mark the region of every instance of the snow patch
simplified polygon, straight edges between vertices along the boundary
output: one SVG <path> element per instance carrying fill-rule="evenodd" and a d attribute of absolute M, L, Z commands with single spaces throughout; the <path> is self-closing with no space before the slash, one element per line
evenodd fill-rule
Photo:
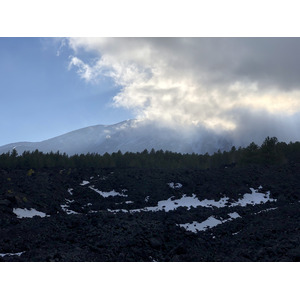
<path fill-rule="evenodd" d="M 79 184 L 82 186 L 86 185 L 90 183 L 89 181 L 83 180 L 82 183 Z"/>
<path fill-rule="evenodd" d="M 13 213 L 17 215 L 17 218 L 31 218 L 35 216 L 44 217 L 49 216 L 42 212 L 38 211 L 34 209 L 29 209 L 29 210 L 25 208 L 26 209 L 18 208 L 14 208 L 13 211 Z"/>
<path fill-rule="evenodd" d="M 181 199 L 172 200 L 173 197 L 170 198 L 166 200 L 159 201 L 157 205 L 158 206 L 151 207 L 147 207 L 140 209 L 139 209 L 130 210 L 130 212 L 150 211 L 158 211 L 163 210 L 167 212 L 171 210 L 175 210 L 179 207 L 186 207 L 189 209 L 192 207 L 196 207 L 200 205 L 201 202 L 198 199 L 195 195 L 191 197 L 184 195 L 183 195 Z"/>
<path fill-rule="evenodd" d="M 201 201 L 197 198 L 195 194 L 192 194 L 192 196 L 186 196 L 185 194 L 181 197 L 183 198 L 172 200 L 172 197 L 166 200 L 159 201 L 156 207 L 146 207 L 142 209 L 131 210 L 133 211 L 131 212 L 146 211 L 156 211 L 163 210 L 167 212 L 171 210 L 174 210 L 180 207 L 187 207 L 188 211 L 191 207 L 195 208 L 199 206 L 204 207 L 224 207 L 229 199 L 228 197 L 224 197 L 222 198 L 218 201 L 212 200 L 208 200 L 206 199 Z"/>
<path fill-rule="evenodd" d="M 250 188 L 251 192 L 251 194 L 249 193 L 244 194 L 243 198 L 240 198 L 237 203 L 234 203 L 230 206 L 246 206 L 247 204 L 252 205 L 263 204 L 269 201 L 271 202 L 276 201 L 278 200 L 276 199 L 270 198 L 270 191 L 269 191 L 266 193 L 261 193 L 256 190 L 252 188 Z"/>
<path fill-rule="evenodd" d="M 128 210 L 124 209 L 117 209 L 115 210 L 107 209 L 108 212 L 117 213 L 117 212 L 121 212 L 128 213 Z"/>
<path fill-rule="evenodd" d="M 231 217 L 229 218 L 235 219 L 241 217 L 238 213 L 234 212 L 233 213 L 229 213 L 227 214 Z"/>
<path fill-rule="evenodd" d="M 26 252 L 24 250 L 23 252 L 13 253 L 0 253 L 0 257 L 11 256 L 20 256 L 24 253 Z"/>
<path fill-rule="evenodd" d="M 222 221 L 219 220 L 212 216 L 200 223 L 195 221 L 194 221 L 191 223 L 179 224 L 179 226 L 184 228 L 188 231 L 191 231 L 195 233 L 198 231 L 204 231 L 208 229 L 216 226 L 222 224 Z"/>
<path fill-rule="evenodd" d="M 233 233 L 232 234 L 232 235 L 236 235 L 242 231 L 240 229 L 240 231 Z"/>
<path fill-rule="evenodd" d="M 192 196 L 186 196 L 185 194 L 179 199 L 172 200 L 172 197 L 166 200 L 159 201 L 157 206 L 151 207 L 146 207 L 139 209 L 134 209 L 127 212 L 131 212 L 154 211 L 154 212 L 163 210 L 167 212 L 171 210 L 174 210 L 180 207 L 187 207 L 188 211 L 192 207 L 204 207 L 217 208 L 230 207 L 241 206 L 262 204 L 268 202 L 277 201 L 276 199 L 270 198 L 270 192 L 265 193 L 261 193 L 254 189 L 250 187 L 251 193 L 246 193 L 243 197 L 238 199 L 238 201 L 233 203 L 229 202 L 229 198 L 225 196 L 218 201 L 205 199 L 200 201 L 194 193 Z M 106 192 L 101 192 L 91 187 L 90 188 L 100 193 L 104 193 Z M 145 202 L 148 202 L 149 196 L 145 197 Z M 122 196 L 127 196 L 126 194 Z"/>
<path fill-rule="evenodd" d="M 72 193 L 73 189 L 74 188 L 69 188 L 68 191 L 69 194 L 72 195 L 73 195 L 73 191 Z"/>
<path fill-rule="evenodd" d="M 67 204 L 60 205 L 62 209 L 62 210 L 68 214 L 79 214 L 79 213 L 69 209 L 69 204 L 75 202 L 75 200 L 73 200 L 65 199 L 66 203 Z"/>
<path fill-rule="evenodd" d="M 221 208 L 226 206 L 229 207 L 241 206 L 243 207 L 247 205 L 252 205 L 263 204 L 269 201 L 271 202 L 276 201 L 278 200 L 276 199 L 270 198 L 270 191 L 263 193 L 259 192 L 253 188 L 250 188 L 252 194 L 248 193 L 244 194 L 243 198 L 239 198 L 237 202 L 231 203 L 228 202 L 229 198 L 225 196 L 223 197 L 218 201 L 205 199 L 205 200 L 200 201 L 199 206 L 206 207 L 214 207 Z M 258 189 L 262 188 L 260 186 Z"/>
<path fill-rule="evenodd" d="M 66 203 L 74 203 L 76 201 L 74 200 L 65 199 Z"/>
<path fill-rule="evenodd" d="M 276 208 L 270 208 L 263 210 L 260 211 L 256 213 L 254 213 L 255 215 L 258 214 L 265 212 L 266 212 L 278 209 L 278 207 L 274 207 Z"/>
<path fill-rule="evenodd" d="M 234 219 L 239 218 L 240 216 L 238 213 L 234 212 L 233 213 L 229 213 L 230 218 L 222 220 L 217 219 L 213 216 L 210 217 L 204 221 L 200 223 L 196 221 L 191 222 L 193 223 L 178 224 L 179 226 L 184 228 L 188 231 L 191 231 L 195 233 L 198 231 L 204 231 L 208 229 L 212 228 L 218 225 L 223 224 L 226 222 L 231 221 Z"/>
<path fill-rule="evenodd" d="M 101 195 L 102 197 L 106 198 L 111 196 L 113 197 L 115 196 L 128 197 L 128 195 L 125 195 L 121 193 L 119 193 L 114 190 L 113 190 L 109 192 L 104 192 L 100 191 L 92 186 L 89 187 L 89 188 L 94 191 Z"/>
<path fill-rule="evenodd" d="M 68 215 L 71 214 L 79 214 L 79 213 L 69 209 L 69 207 L 66 203 L 65 205 L 60 205 L 63 211 L 67 213 Z"/>
<path fill-rule="evenodd" d="M 183 186 L 181 185 L 183 184 L 179 183 L 169 182 L 171 183 L 166 183 L 168 184 L 170 188 L 175 189 L 179 189 Z"/>

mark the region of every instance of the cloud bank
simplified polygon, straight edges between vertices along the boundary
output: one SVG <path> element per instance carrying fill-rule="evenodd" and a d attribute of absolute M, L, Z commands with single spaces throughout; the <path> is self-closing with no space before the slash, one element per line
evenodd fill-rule
<path fill-rule="evenodd" d="M 299 128 L 300 96 L 300 39 L 296 38 L 69 38 L 68 45 L 75 53 L 70 59 L 69 68 L 75 69 L 80 77 L 88 82 L 98 83 L 103 76 L 112 78 L 117 86 L 121 87 L 120 91 L 113 99 L 115 107 L 124 107 L 134 111 L 138 119 L 157 121 L 168 126 L 188 128 L 193 127 L 205 128 L 213 132 L 226 135 L 242 145 L 253 140 L 259 142 L 268 135 L 276 136 L 281 140 L 287 141 L 300 139 L 297 128 Z M 93 54 L 93 59 L 85 59 L 85 53 Z"/>

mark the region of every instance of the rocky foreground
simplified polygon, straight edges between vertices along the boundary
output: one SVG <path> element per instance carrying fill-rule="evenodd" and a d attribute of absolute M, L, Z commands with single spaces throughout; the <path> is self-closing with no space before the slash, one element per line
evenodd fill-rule
<path fill-rule="evenodd" d="M 207 170 L 188 170 L 94 169 L 46 169 L 38 170 L 26 169 L 0 170 L 0 261 L 201 261 L 300 261 L 300 164 L 290 163 L 281 166 L 265 167 L 260 166 L 230 167 Z"/>

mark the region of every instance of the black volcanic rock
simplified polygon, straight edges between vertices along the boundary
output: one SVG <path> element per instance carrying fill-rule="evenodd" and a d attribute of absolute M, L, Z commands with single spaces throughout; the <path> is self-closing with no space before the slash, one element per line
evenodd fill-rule
<path fill-rule="evenodd" d="M 0 172 L 0 261 L 194 261 L 299 261 L 300 227 L 300 191 L 298 187 L 300 180 L 299 164 L 287 164 L 282 166 L 262 167 L 251 166 L 204 170 L 108 169 L 72 169 L 70 173 L 55 169 L 36 170 L 34 176 L 27 176 L 26 171 L 15 169 Z M 129 213 L 130 209 L 140 209 L 157 205 L 160 200 L 181 198 L 183 194 L 190 196 L 194 193 L 200 199 L 219 199 L 225 195 L 231 199 L 235 200 L 261 185 L 261 192 L 270 191 L 272 196 L 278 201 L 251 206 L 226 206 L 221 208 L 199 207 L 188 209 L 183 207 L 170 211 L 144 211 Z M 195 221 L 202 222 L 213 216 L 220 220 L 227 220 L 230 213 L 237 213 L 241 216 L 204 231 L 191 232 L 177 225 Z M 46 213 L 48 217 L 18 218 L 14 212 L 15 208 L 30 209 Z M 115 191 L 122 195 L 105 197 L 89 188 L 91 186 L 103 192 Z M 170 182 L 182 183 L 182 188 L 174 189 L 169 186 Z M 87 185 L 80 185 L 84 180 L 89 181 Z"/>

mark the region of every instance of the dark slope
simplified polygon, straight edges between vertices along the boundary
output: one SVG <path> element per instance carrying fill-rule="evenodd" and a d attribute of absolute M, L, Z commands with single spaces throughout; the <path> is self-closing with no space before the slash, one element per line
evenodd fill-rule
<path fill-rule="evenodd" d="M 251 166 L 240 168 L 222 168 L 211 170 L 184 170 L 96 169 L 43 169 L 31 174 L 26 170 L 0 171 L 0 251 L 3 261 L 194 261 L 300 261 L 300 255 L 300 171 L 300 164 L 291 163 L 281 166 L 265 167 Z M 165 200 L 172 196 L 179 200 L 183 194 L 190 195 L 194 194 L 200 199 L 220 199 L 220 194 L 235 199 L 250 192 L 249 187 L 258 188 L 261 184 L 263 192 L 271 191 L 271 196 L 278 201 L 261 204 L 233 207 L 229 205 L 221 208 L 199 207 L 189 209 L 182 207 L 172 211 L 125 213 L 114 213 L 106 210 L 124 209 L 128 210 L 156 206 L 158 201 Z M 228 218 L 228 213 L 238 213 L 240 217 L 207 230 L 193 233 L 177 225 L 195 221 L 202 222 L 213 216 L 221 220 Z M 50 217 L 17 218 L 13 212 L 14 208 L 32 208 L 45 213 Z M 101 191 L 115 191 L 121 195 L 113 197 L 104 197 L 92 190 L 90 186 Z M 182 188 L 174 189 L 169 186 L 169 182 L 182 183 Z M 79 214 L 66 214 L 66 208 L 73 211 Z M 80 185 L 84 180 L 90 181 L 84 185 Z"/>

